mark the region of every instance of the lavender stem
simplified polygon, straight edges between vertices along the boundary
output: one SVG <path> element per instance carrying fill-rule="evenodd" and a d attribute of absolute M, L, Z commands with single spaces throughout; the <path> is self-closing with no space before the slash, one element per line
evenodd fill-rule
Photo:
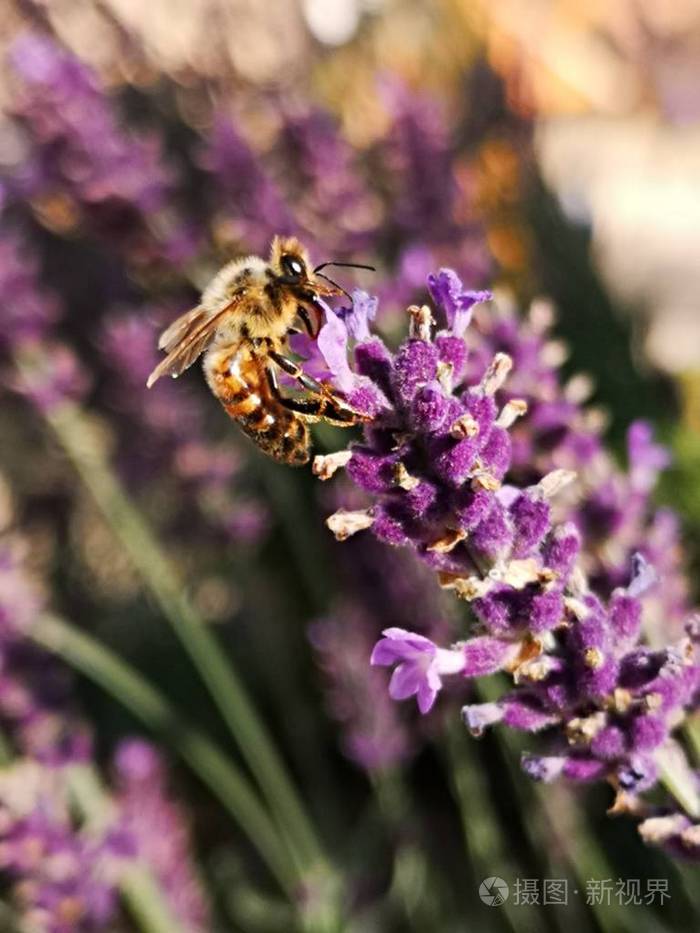
<path fill-rule="evenodd" d="M 63 404 L 46 412 L 48 422 L 156 600 L 197 668 L 273 810 L 300 870 L 317 870 L 325 861 L 309 819 L 265 727 L 251 703 L 230 662 L 224 655 L 186 596 L 181 582 L 152 532 L 128 497 L 110 466 L 88 419 L 73 404 Z"/>
<path fill-rule="evenodd" d="M 104 645 L 57 616 L 44 614 L 29 632 L 32 640 L 90 678 L 125 706 L 150 729 L 163 735 L 221 802 L 246 833 L 262 858 L 283 889 L 290 895 L 299 881 L 284 853 L 284 848 L 278 831 L 263 808 L 248 780 L 218 748 L 214 743 L 187 723 L 165 698 L 126 662 L 116 656 Z"/>

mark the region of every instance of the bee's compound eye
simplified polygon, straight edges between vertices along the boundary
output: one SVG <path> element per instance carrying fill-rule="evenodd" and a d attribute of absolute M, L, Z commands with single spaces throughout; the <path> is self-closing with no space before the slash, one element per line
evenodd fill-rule
<path fill-rule="evenodd" d="M 281 264 L 285 275 L 296 277 L 298 278 L 302 276 L 304 269 L 303 265 L 297 257 L 287 255 L 282 257 Z"/>

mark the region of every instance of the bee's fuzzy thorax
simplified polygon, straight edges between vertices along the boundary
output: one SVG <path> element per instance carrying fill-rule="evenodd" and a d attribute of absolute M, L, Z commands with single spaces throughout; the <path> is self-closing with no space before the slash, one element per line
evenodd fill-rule
<path fill-rule="evenodd" d="M 265 280 L 266 263 L 259 256 L 252 255 L 233 260 L 227 264 L 215 275 L 202 294 L 201 303 L 211 315 L 230 301 L 232 295 L 236 288 L 241 288 L 258 277 L 261 285 Z"/>

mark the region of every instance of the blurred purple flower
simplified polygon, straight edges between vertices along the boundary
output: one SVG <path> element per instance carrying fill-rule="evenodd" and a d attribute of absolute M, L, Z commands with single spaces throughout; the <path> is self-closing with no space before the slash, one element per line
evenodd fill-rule
<path fill-rule="evenodd" d="M 371 670 L 367 663 L 376 631 L 373 626 L 373 621 L 359 606 L 345 604 L 336 608 L 332 616 L 315 622 L 310 629 L 309 637 L 324 675 L 326 702 L 329 712 L 341 725 L 343 737 L 343 750 L 349 758 L 370 772 L 380 771 L 406 761 L 414 751 L 416 743 L 400 718 L 398 707 L 388 698 L 384 678 L 378 671 Z M 353 637 L 348 640 L 347 631 L 352 631 Z"/>
<path fill-rule="evenodd" d="M 45 336 L 57 319 L 59 314 L 57 299 L 37 286 L 38 274 L 36 261 L 29 256 L 17 236 L 5 229 L 0 236 L 0 300 L 3 309 L 2 316 L 3 326 L 0 332 L 0 346 L 6 348 L 33 342 Z"/>
<path fill-rule="evenodd" d="M 0 838 L 0 865 L 13 884 L 22 915 L 27 923 L 27 929 L 40 930 L 49 933 L 95 933 L 106 928 L 116 917 L 118 905 L 117 879 L 118 875 L 118 860 L 112 850 L 109 835 L 94 838 L 87 832 L 76 831 L 71 825 L 66 812 L 50 813 L 45 795 L 26 816 L 17 818 L 6 811 Z M 15 777 L 19 779 L 26 776 L 20 771 Z"/>
<path fill-rule="evenodd" d="M 215 116 L 210 136 L 200 150 L 199 163 L 209 173 L 216 184 L 217 205 L 223 205 L 226 217 L 233 217 L 237 236 L 252 249 L 261 253 L 266 251 L 272 235 L 296 232 L 296 225 L 282 193 L 264 169 L 261 160 L 226 116 L 220 113 Z"/>
<path fill-rule="evenodd" d="M 116 777 L 116 801 L 119 808 L 121 828 L 134 840 L 137 855 L 147 863 L 154 873 L 183 929 L 195 933 L 201 933 L 210 928 L 209 909 L 191 857 L 191 841 L 189 828 L 183 809 L 170 796 L 167 789 L 167 773 L 160 755 L 153 745 L 140 739 L 122 740 L 115 753 L 114 766 Z"/>
<path fill-rule="evenodd" d="M 38 761 L 53 765 L 89 760 L 92 753 L 91 734 L 87 724 L 77 717 L 72 701 L 70 676 L 53 658 L 31 644 L 26 635 L 44 608 L 44 598 L 40 587 L 30 576 L 25 566 L 26 547 L 20 538 L 4 532 L 0 537 L 0 714 L 6 734 L 22 753 Z"/>
<path fill-rule="evenodd" d="M 23 162 L 11 168 L 5 180 L 10 200 L 20 198 L 45 201 L 58 194 L 79 210 L 80 220 L 94 233 L 118 243 L 141 264 L 156 259 L 179 263 L 192 254 L 197 244 L 197 235 L 177 221 L 170 206 L 174 188 L 174 173 L 166 167 L 158 138 L 124 131 L 93 71 L 48 35 L 28 32 L 19 36 L 10 48 L 9 62 L 18 80 L 18 91 L 13 101 L 13 113 L 28 137 L 27 155 Z"/>

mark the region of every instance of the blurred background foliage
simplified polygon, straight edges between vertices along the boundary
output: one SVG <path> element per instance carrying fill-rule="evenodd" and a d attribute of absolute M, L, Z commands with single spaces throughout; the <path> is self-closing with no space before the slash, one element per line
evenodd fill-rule
<path fill-rule="evenodd" d="M 602 817 L 609 800 L 600 788 L 584 795 L 557 787 L 542 794 L 517 772 L 518 741 L 491 736 L 476 744 L 442 711 L 420 724 L 406 708 L 361 708 L 365 677 L 385 677 L 365 667 L 374 633 L 386 625 L 419 625 L 451 611 L 403 555 L 383 554 L 377 544 L 334 543 L 322 519 L 351 493 L 315 487 L 309 475 L 268 464 L 223 417 L 196 373 L 147 398 L 143 383 L 152 363 L 157 329 L 190 303 L 219 262 L 246 251 L 265 252 L 272 233 L 298 230 L 317 256 L 377 263 L 378 276 L 354 275 L 355 281 L 381 296 L 380 329 L 400 333 L 405 303 L 424 295 L 423 276 L 437 264 L 453 265 L 470 285 L 507 288 L 521 306 L 545 294 L 557 307 L 556 333 L 569 347 L 563 374 L 588 373 L 617 453 L 632 419 L 649 418 L 676 456 L 659 496 L 679 511 L 693 571 L 700 569 L 700 313 L 698 307 L 700 13 L 694 0 L 625 0 L 579 4 L 565 0 L 148 0 L 8 0 L 1 26 L 0 165 L 7 187 L 5 225 L 30 245 L 38 283 L 58 306 L 56 332 L 76 353 L 95 447 L 105 452 L 179 573 L 195 612 L 215 630 L 276 740 L 338 870 L 351 930 L 686 930 L 698 915 L 696 878 L 638 842 L 632 826 Z M 0 463 L 32 572 L 44 581 L 53 608 L 128 661 L 229 752 L 228 732 L 166 622 L 151 579 L 119 537 L 120 514 L 105 523 L 98 500 L 75 474 L 76 459 L 20 395 L 3 392 Z M 296 924 L 243 835 L 207 789 L 172 755 L 170 783 L 190 812 L 194 851 L 209 892 L 211 921 L 191 929 L 290 931 Z M 477 898 L 478 881 L 487 876 L 570 878 L 572 888 L 591 878 L 669 878 L 672 899 L 661 909 L 589 907 L 488 909 Z M 94 730 L 98 761 L 107 771 L 116 744 L 143 724 L 86 676 L 74 688 Z M 57 70 L 42 87 L 42 50 L 16 51 L 29 29 L 93 70 L 94 91 Z M 82 146 L 54 149 L 52 108 L 63 113 L 65 138 L 82 126 Z M 319 451 L 339 445 L 334 431 L 317 431 Z M 86 182 L 92 157 L 105 159 L 104 173 Z M 332 661 L 339 651 L 349 659 L 339 671 Z"/>

